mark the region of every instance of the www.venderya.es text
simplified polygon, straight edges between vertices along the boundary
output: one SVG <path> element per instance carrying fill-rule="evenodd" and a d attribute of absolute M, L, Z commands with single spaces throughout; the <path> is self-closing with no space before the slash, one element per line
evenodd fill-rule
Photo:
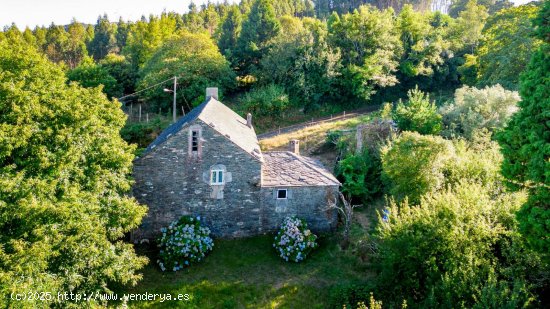
<path fill-rule="evenodd" d="M 60 292 L 56 293 L 46 292 L 32 292 L 18 293 L 14 292 L 10 294 L 11 300 L 18 301 L 44 301 L 49 302 L 53 301 L 58 302 L 83 302 L 100 301 L 98 302 L 123 300 L 130 301 L 156 301 L 160 302 L 171 301 L 189 301 L 191 298 L 190 294 L 151 293 L 146 292 L 144 293 L 126 293 L 122 294 L 110 293 L 103 293 L 97 292 L 88 294 L 84 293 Z"/>

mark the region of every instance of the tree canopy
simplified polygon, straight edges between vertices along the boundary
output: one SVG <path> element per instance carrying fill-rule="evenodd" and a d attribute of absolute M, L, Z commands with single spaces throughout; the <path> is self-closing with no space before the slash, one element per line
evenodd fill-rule
<path fill-rule="evenodd" d="M 206 88 L 217 86 L 221 92 L 233 88 L 235 81 L 235 76 L 227 61 L 219 51 L 213 40 L 204 34 L 193 34 L 183 31 L 178 37 L 165 42 L 144 65 L 140 72 L 141 79 L 138 83 L 138 90 L 143 89 L 176 76 L 178 80 L 178 111 L 181 105 L 188 110 L 201 102 L 204 98 Z M 159 107 L 166 110 L 172 106 L 171 94 L 162 91 L 162 89 L 154 88 L 146 90 L 143 96 L 152 107 Z"/>
<path fill-rule="evenodd" d="M 0 292 L 0 305 L 11 307 L 10 291 L 36 291 L 88 293 L 109 291 L 113 283 L 134 283 L 141 277 L 135 272 L 145 264 L 146 259 L 136 255 L 132 245 L 120 241 L 121 237 L 140 223 L 147 209 L 125 194 L 130 188 L 130 174 L 134 148 L 123 141 L 119 134 L 120 128 L 124 125 L 125 117 L 116 101 L 111 101 L 97 88 L 83 88 L 74 84 L 68 85 L 62 70 L 27 44 L 20 41 L 2 40 L 0 44 L 0 129 Z"/>

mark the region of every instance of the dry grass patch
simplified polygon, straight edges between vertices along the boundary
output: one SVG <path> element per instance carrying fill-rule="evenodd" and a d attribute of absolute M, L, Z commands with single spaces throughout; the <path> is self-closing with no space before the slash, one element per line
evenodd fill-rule
<path fill-rule="evenodd" d="M 326 133 L 332 130 L 343 130 L 355 128 L 360 123 L 366 122 L 372 118 L 371 114 L 367 115 L 363 115 L 343 120 L 319 124 L 305 127 L 301 129 L 288 133 L 283 133 L 279 135 L 261 140 L 260 144 L 262 151 L 282 150 L 286 150 L 290 140 L 295 139 L 300 140 L 301 151 L 306 152 L 319 148 L 325 141 L 326 137 Z"/>

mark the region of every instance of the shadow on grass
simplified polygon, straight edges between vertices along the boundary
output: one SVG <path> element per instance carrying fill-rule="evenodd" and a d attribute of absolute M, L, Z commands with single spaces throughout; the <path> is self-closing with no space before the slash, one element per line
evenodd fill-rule
<path fill-rule="evenodd" d="M 174 272 L 161 272 L 155 262 L 157 257 L 150 255 L 151 262 L 143 271 L 143 280 L 135 287 L 116 292 L 120 293 L 153 293 L 190 294 L 189 301 L 170 301 L 130 302 L 128 307 L 149 308 L 325 308 L 329 306 L 329 292 L 332 286 L 367 281 L 367 270 L 357 257 L 349 251 L 342 251 L 338 245 L 337 236 L 320 237 L 319 247 L 302 263 L 288 263 L 279 258 L 272 246 L 273 236 L 260 236 L 251 238 L 230 240 L 217 240 L 213 251 L 204 261 L 182 271 Z"/>

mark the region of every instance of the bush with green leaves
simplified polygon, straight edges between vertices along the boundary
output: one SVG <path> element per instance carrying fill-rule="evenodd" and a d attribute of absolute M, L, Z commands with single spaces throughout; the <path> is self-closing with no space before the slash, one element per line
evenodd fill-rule
<path fill-rule="evenodd" d="M 437 111 L 435 103 L 431 102 L 428 94 L 426 94 L 419 90 L 417 85 L 417 87 L 408 91 L 408 100 L 404 103 L 400 100 L 393 113 L 393 119 L 396 123 L 399 129 L 403 131 L 415 131 L 424 134 L 438 134 L 441 130 L 442 125 L 441 120 L 441 116 Z"/>
<path fill-rule="evenodd" d="M 525 247 L 518 231 L 515 214 L 526 198 L 525 192 L 496 194 L 482 185 L 475 183 L 462 182 L 451 188 L 423 196 L 418 206 L 411 206 L 406 202 L 397 204 L 391 201 L 386 221 L 381 219 L 377 232 L 378 251 L 373 265 L 377 266 L 376 290 L 383 294 L 383 299 L 393 301 L 399 306 L 405 299 L 410 308 L 440 307 L 514 308 L 527 306 L 533 299 L 530 290 L 532 283 L 528 280 L 540 267 L 540 259 Z"/>
<path fill-rule="evenodd" d="M 158 263 L 162 271 L 168 270 L 177 271 L 189 266 L 193 263 L 200 262 L 212 249 L 214 245 L 213 241 L 211 237 L 209 228 L 201 226 L 200 216 L 195 217 L 187 216 L 183 216 L 177 221 L 172 222 L 168 227 L 160 229 L 162 234 L 158 240 L 158 245 L 160 249 Z"/>
<path fill-rule="evenodd" d="M 401 136 L 383 148 L 381 152 L 382 170 L 382 176 L 389 188 L 389 192 L 394 198 L 401 200 L 407 197 L 412 204 L 418 203 L 424 194 L 442 189 L 449 185 L 453 185 L 464 180 L 479 182 L 497 192 L 502 190 L 502 177 L 499 168 L 502 158 L 498 144 L 490 139 L 489 134 L 475 134 L 472 141 L 458 140 L 449 141 L 437 136 L 424 136 L 414 132 L 404 132 Z"/>
<path fill-rule="evenodd" d="M 149 122 L 127 122 L 120 132 L 123 139 L 129 143 L 135 144 L 140 148 L 145 148 L 166 128 L 171 124 L 170 120 L 164 119 L 160 117 L 156 117 Z"/>
<path fill-rule="evenodd" d="M 517 109 L 517 103 L 520 99 L 519 94 L 514 91 L 510 91 L 497 84 L 493 86 L 480 89 L 466 86 L 456 90 L 454 96 L 454 100 L 440 109 L 443 119 L 444 128 L 442 135 L 449 137 L 461 136 L 471 140 L 475 132 L 484 129 L 490 132 L 494 132 L 504 127 L 510 117 Z"/>
<path fill-rule="evenodd" d="M 244 108 L 249 112 L 255 115 L 265 116 L 280 117 L 282 116 L 282 112 L 288 108 L 289 104 L 289 100 L 288 96 L 285 92 L 283 87 L 273 84 L 262 86 L 254 89 L 245 94 L 241 101 Z"/>
<path fill-rule="evenodd" d="M 349 155 L 338 163 L 336 170 L 336 175 L 342 182 L 342 192 L 347 196 L 354 198 L 358 198 L 362 201 L 371 201 L 381 193 L 383 188 L 381 180 L 381 172 L 382 168 L 379 156 L 374 155 L 366 148 L 362 153 Z"/>
<path fill-rule="evenodd" d="M 413 203 L 417 203 L 422 195 L 436 190 L 442 188 L 445 180 L 443 171 L 446 163 L 454 154 L 454 150 L 451 142 L 437 136 L 426 135 L 422 135 L 416 132 L 403 132 L 401 136 L 388 145 L 384 146 L 381 150 L 382 174 L 384 178 L 389 184 L 389 191 L 396 199 L 403 199 L 406 197 Z"/>
<path fill-rule="evenodd" d="M 275 237 L 273 246 L 281 258 L 288 262 L 289 261 L 299 262 L 304 260 L 307 256 L 317 245 L 316 241 L 317 236 L 307 229 L 307 224 L 304 220 L 294 217 L 287 217 L 283 222 L 280 229 Z"/>

